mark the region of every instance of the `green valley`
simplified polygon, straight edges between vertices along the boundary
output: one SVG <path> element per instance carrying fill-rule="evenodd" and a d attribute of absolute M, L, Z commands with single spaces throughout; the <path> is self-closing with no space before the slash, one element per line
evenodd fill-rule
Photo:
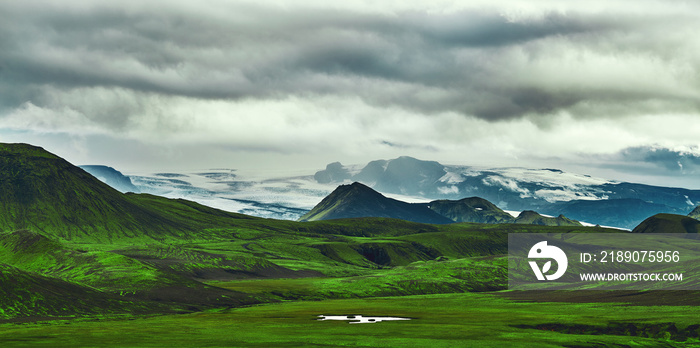
<path fill-rule="evenodd" d="M 527 346 L 536 341 L 543 347 L 626 346 L 679 346 L 699 343 L 697 292 L 683 291 L 668 295 L 664 304 L 653 303 L 645 292 L 607 292 L 587 297 L 565 292 L 508 292 L 508 233 L 630 233 L 618 230 L 584 226 L 562 218 L 559 226 L 545 226 L 535 223 L 444 223 L 446 218 L 425 207 L 420 210 L 440 224 L 414 222 L 387 217 L 361 217 L 302 222 L 265 219 L 222 211 L 189 201 L 144 194 L 122 194 L 64 160 L 39 148 L 23 144 L 0 144 L 0 341 L 3 347 L 124 346 L 381 346 L 466 346 L 476 342 L 483 346 Z M 399 316 L 413 320 L 359 325 L 315 320 L 321 314 Z M 457 207 L 442 201 L 444 210 L 462 216 L 487 206 L 484 202 L 470 200 Z M 648 223 L 644 233 L 692 225 L 685 218 L 665 218 L 663 223 Z M 496 222 L 510 222 L 502 213 L 489 211 L 488 216 Z M 411 215 L 415 207 L 396 203 L 397 208 Z M 384 201 L 375 197 L 378 207 Z"/>

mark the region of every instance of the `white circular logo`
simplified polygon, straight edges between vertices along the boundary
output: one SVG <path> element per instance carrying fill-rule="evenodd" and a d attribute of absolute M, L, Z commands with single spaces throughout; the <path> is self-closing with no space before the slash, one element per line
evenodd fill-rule
<path fill-rule="evenodd" d="M 545 275 L 551 268 L 552 264 L 551 260 L 546 262 L 541 269 L 539 267 L 536 261 L 528 261 L 538 280 L 542 281 L 547 280 L 555 280 L 560 278 L 565 272 L 568 266 L 568 260 L 565 253 L 560 248 L 551 245 L 547 245 L 547 241 L 543 241 L 534 245 L 530 250 L 528 254 L 528 258 L 533 259 L 552 259 L 557 262 L 557 271 L 553 274 Z"/>

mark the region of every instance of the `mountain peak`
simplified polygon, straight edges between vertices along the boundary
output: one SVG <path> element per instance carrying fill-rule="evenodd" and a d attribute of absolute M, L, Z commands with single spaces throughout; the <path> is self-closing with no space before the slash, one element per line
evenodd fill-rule
<path fill-rule="evenodd" d="M 521 212 L 515 220 L 515 223 L 522 224 L 529 224 L 549 226 L 581 226 L 580 222 L 568 218 L 561 214 L 555 218 L 551 217 L 544 216 L 534 211 L 527 210 Z"/>
<path fill-rule="evenodd" d="M 346 188 L 349 190 L 351 190 L 359 192 L 364 192 L 381 195 L 382 194 L 374 190 L 368 186 L 359 182 L 353 182 L 353 183 L 346 185 L 342 185 L 338 187 L 342 189 Z"/>
<path fill-rule="evenodd" d="M 648 218 L 632 230 L 633 233 L 700 233 L 700 221 L 687 216 L 672 214 L 657 214 Z"/>
<path fill-rule="evenodd" d="M 55 159 L 59 159 L 59 157 L 47 151 L 41 147 L 36 146 L 24 143 L 0 143 L 0 156 L 16 156 L 37 157 L 50 158 Z"/>
<path fill-rule="evenodd" d="M 388 199 L 384 195 L 361 183 L 357 182 L 350 183 L 352 184 L 339 185 L 328 197 L 335 199 L 341 199 L 345 200 L 350 199 L 354 200 L 371 199 Z"/>
<path fill-rule="evenodd" d="M 319 171 L 315 173 L 314 178 L 318 183 L 342 182 L 346 180 L 351 178 L 349 171 L 339 162 L 334 162 L 327 165 L 325 170 Z"/>
<path fill-rule="evenodd" d="M 299 219 L 299 221 L 312 221 L 345 218 L 372 217 L 382 217 L 393 218 L 416 222 L 442 224 L 454 222 L 449 219 L 439 215 L 422 204 L 412 204 L 389 198 L 367 186 L 358 182 L 338 186 L 331 194 L 326 197 L 310 211 Z"/>

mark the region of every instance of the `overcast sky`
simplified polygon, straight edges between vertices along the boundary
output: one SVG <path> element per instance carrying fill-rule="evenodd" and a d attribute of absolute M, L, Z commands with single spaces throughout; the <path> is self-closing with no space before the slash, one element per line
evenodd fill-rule
<path fill-rule="evenodd" d="M 45 1 L 0 1 L 0 141 L 34 143 L 77 164 L 108 164 L 124 172 L 228 168 L 297 168 L 322 169 L 328 162 L 359 163 L 405 155 L 451 164 L 556 168 L 615 179 L 700 188 L 700 2 L 694 1 L 406 1 L 85 1 L 79 0 Z"/>

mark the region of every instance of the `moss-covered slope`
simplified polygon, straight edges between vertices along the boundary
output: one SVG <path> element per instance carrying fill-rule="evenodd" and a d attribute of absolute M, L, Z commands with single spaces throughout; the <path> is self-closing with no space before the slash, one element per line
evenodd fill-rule
<path fill-rule="evenodd" d="M 149 195 L 123 194 L 103 183 L 83 170 L 40 148 L 25 144 L 0 144 L 0 231 L 28 229 L 65 240 L 110 242 L 124 237 L 162 240 L 168 236 L 184 237 L 205 228 L 230 226 L 235 219 L 255 219 L 244 215 L 224 212 L 183 200 L 170 200 Z"/>
<path fill-rule="evenodd" d="M 632 232 L 639 233 L 698 233 L 700 230 L 700 221 L 687 216 L 671 214 L 658 214 L 648 218 L 636 227 L 634 228 Z"/>

